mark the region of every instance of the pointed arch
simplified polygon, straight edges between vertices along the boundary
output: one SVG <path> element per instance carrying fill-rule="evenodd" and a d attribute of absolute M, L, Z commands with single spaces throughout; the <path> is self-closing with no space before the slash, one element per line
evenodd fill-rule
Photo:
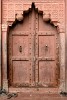
<path fill-rule="evenodd" d="M 43 21 L 47 22 L 48 21 L 50 20 L 50 24 L 52 24 L 56 27 L 57 27 L 58 34 L 59 33 L 62 31 L 60 22 L 57 20 L 53 20 L 51 16 L 52 16 L 48 11 L 48 13 L 44 11 L 41 9 L 40 8 L 37 4 L 33 2 L 31 5 L 30 3 L 28 7 L 27 5 L 24 10 L 23 8 L 23 11 L 21 13 L 19 12 L 15 14 L 15 19 L 12 21 L 7 21 L 7 26 L 11 26 L 16 23 L 16 20 L 21 21 L 24 19 L 24 14 L 25 12 L 29 12 L 32 8 L 33 7 L 39 12 L 37 13 L 42 13 L 43 15 Z"/>
<path fill-rule="evenodd" d="M 61 67 L 60 65 L 61 69 L 61 80 L 59 80 L 63 82 L 61 82 L 60 91 L 64 90 L 62 91 L 65 91 L 65 35 L 62 29 L 60 22 L 57 20 L 53 20 L 51 16 L 53 16 L 48 12 L 49 13 L 44 12 L 40 7 L 39 9 L 39 5 L 38 7 L 36 3 L 32 3 L 32 4 L 30 4 L 23 9 L 22 13 L 19 13 L 19 12 L 15 14 L 15 19 L 11 21 L 9 20 L 7 21 L 7 25 L 6 26 L 2 25 L 2 30 L 4 31 L 3 38 L 6 40 L 3 40 L 3 46 L 2 44 L 3 48 L 3 50 L 4 54 L 3 52 L 4 55 L 2 56 L 6 55 L 4 58 L 4 65 L 5 63 L 4 70 L 5 68 L 4 73 L 5 73 L 4 76 L 5 79 L 3 81 L 3 89 L 4 87 L 7 91 L 8 90 L 8 86 L 7 73 L 7 34 L 8 36 L 7 32 L 9 31 L 9 27 L 13 27 L 11 26 L 14 25 L 16 22 L 16 20 L 21 21 L 24 19 L 24 12 L 29 12 L 27 11 L 31 10 L 33 4 L 34 6 L 37 11 L 38 9 L 38 13 L 42 13 L 43 15 L 43 20 L 46 21 L 50 20 L 50 24 L 51 22 L 55 27 L 56 25 L 58 33 L 63 33 L 61 34 L 60 35 L 60 49 L 61 47 L 60 55 L 60 59 Z M 7 29 L 8 27 L 8 31 Z M 62 74 L 63 72 L 63 76 Z"/>

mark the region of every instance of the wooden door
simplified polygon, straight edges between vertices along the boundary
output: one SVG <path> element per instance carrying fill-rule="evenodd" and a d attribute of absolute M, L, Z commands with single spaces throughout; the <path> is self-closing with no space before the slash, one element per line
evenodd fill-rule
<path fill-rule="evenodd" d="M 24 21 L 19 23 L 17 20 L 16 24 L 17 22 L 16 26 L 13 26 L 10 31 L 8 38 L 9 42 L 8 40 L 8 61 L 9 59 L 8 68 L 9 71 L 8 76 L 9 82 L 9 86 L 16 87 L 29 87 L 31 84 L 32 71 L 31 58 L 32 58 L 31 55 L 31 46 L 32 48 L 31 40 L 30 27 L 29 22 L 30 22 L 29 18 L 29 14 L 24 15 L 25 19 L 23 20 Z"/>
<path fill-rule="evenodd" d="M 17 22 L 16 26 L 11 29 L 8 36 L 8 69 L 9 71 L 8 76 L 9 82 L 9 86 L 16 87 L 45 87 L 43 88 L 50 87 L 48 88 L 58 87 L 59 83 L 59 69 L 58 60 L 59 62 L 58 55 L 59 51 L 58 44 L 58 35 L 56 31 L 56 28 L 48 22 L 47 23 L 43 21 L 43 17 L 41 13 L 40 15 L 34 8 L 29 12 L 30 13 L 24 14 L 24 18 L 23 22 Z"/>
<path fill-rule="evenodd" d="M 35 66 L 36 72 L 36 84 L 41 87 L 50 87 L 48 88 L 53 87 L 51 88 L 55 87 L 58 87 L 59 83 L 59 73 L 60 75 L 59 70 L 59 63 L 58 65 L 59 61 L 59 55 L 58 57 L 59 53 L 59 47 L 58 43 L 59 41 L 58 34 L 55 27 L 54 26 L 49 24 L 49 22 L 44 22 L 42 17 L 44 17 L 40 14 L 36 14 L 36 29 L 35 34 L 36 32 L 36 37 L 35 41 L 36 39 L 35 43 L 36 41 L 35 45 L 36 47 L 34 48 L 36 48 L 35 52 L 36 62 L 36 68 Z"/>

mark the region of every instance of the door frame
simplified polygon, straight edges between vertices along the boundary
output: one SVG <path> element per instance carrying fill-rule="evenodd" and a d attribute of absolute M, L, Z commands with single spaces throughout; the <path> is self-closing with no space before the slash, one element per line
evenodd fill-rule
<path fill-rule="evenodd" d="M 64 91 L 65 91 L 65 30 L 63 30 L 61 26 L 62 26 L 62 23 L 58 22 L 57 20 L 53 20 L 50 16 L 52 16 L 51 14 L 49 17 L 49 13 L 47 14 L 48 13 L 44 14 L 46 13 L 42 10 L 43 11 L 40 11 L 38 7 L 35 6 L 35 8 L 38 8 L 38 12 L 41 12 L 43 13 L 43 19 L 44 21 L 48 21 L 50 18 L 51 22 L 51 24 L 52 22 L 54 26 L 57 27 L 57 30 L 59 38 L 60 50 L 59 49 L 60 53 L 59 54 L 60 58 L 59 56 L 60 66 L 60 84 L 59 91 L 57 92 Z M 7 90 L 8 92 L 9 90 L 8 84 L 7 73 L 8 73 L 7 68 L 7 37 L 9 32 L 9 28 L 12 27 L 13 23 L 14 23 L 16 18 L 17 18 L 18 21 L 19 19 L 18 14 L 15 14 L 15 19 L 14 19 L 11 21 L 8 20 L 6 24 L 2 24 L 2 75 L 3 73 L 2 79 L 3 77 L 2 81 L 2 85 L 3 89 Z M 23 10 L 21 15 L 20 13 L 21 21 L 23 18 Z M 28 9 L 27 10 L 28 12 Z"/>

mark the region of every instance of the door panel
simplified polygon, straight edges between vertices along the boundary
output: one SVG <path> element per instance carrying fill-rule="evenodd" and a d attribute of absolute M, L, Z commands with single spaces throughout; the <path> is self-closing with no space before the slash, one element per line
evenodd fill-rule
<path fill-rule="evenodd" d="M 46 31 L 50 31 L 48 32 L 53 31 L 55 32 L 53 33 L 57 33 L 56 28 L 48 22 L 43 21 L 43 17 L 42 14 L 39 14 L 38 18 L 39 16 L 39 20 L 38 31 L 44 31 L 42 32 Z"/>
<path fill-rule="evenodd" d="M 42 18 L 41 14 L 38 14 L 38 16 L 36 20 L 36 23 L 38 19 L 38 26 L 36 30 L 36 44 L 35 42 L 36 46 L 35 44 L 36 48 L 36 54 L 35 52 L 36 56 L 35 54 L 36 58 L 36 69 L 35 67 L 36 71 L 35 70 L 36 74 L 36 85 L 40 87 L 48 88 L 52 88 L 56 87 L 54 88 L 58 87 L 59 83 L 58 85 L 59 81 L 58 82 L 59 77 L 59 65 L 57 64 L 58 60 L 59 59 L 57 55 L 58 53 L 58 47 L 57 49 L 59 42 L 58 44 L 58 39 L 57 35 L 56 28 L 51 25 L 47 22 L 44 22 Z M 36 25 L 37 27 L 37 24 Z"/>
<path fill-rule="evenodd" d="M 30 73 L 29 68 L 30 64 L 29 66 L 29 61 L 12 61 L 13 75 L 13 79 L 12 77 L 13 80 L 12 81 L 13 85 L 18 86 L 27 86 L 28 85 L 29 87 L 29 77 Z"/>
<path fill-rule="evenodd" d="M 31 37 L 29 29 L 29 24 L 28 26 L 29 22 L 29 15 L 27 16 L 25 16 L 25 18 L 22 23 L 17 23 L 17 25 L 11 29 L 9 34 L 8 41 L 8 61 L 9 59 L 8 64 L 8 68 L 9 72 L 8 74 L 9 82 L 9 86 L 12 87 L 29 87 L 31 83 L 32 71 L 31 57 L 32 53 L 31 52 L 32 46 L 31 41 Z"/>
<path fill-rule="evenodd" d="M 12 43 L 13 47 L 12 46 L 13 50 L 13 56 L 28 56 L 29 54 L 29 40 L 28 36 L 24 35 L 19 36 L 17 35 L 13 35 L 12 37 L 13 45 Z"/>
<path fill-rule="evenodd" d="M 24 17 L 23 21 L 19 23 L 17 23 L 13 29 L 11 30 L 15 32 L 16 31 L 25 31 L 23 32 L 29 31 L 29 14 L 25 14 L 27 15 L 24 14 Z"/>
<path fill-rule="evenodd" d="M 56 55 L 55 51 L 56 43 L 55 44 L 56 40 L 55 42 L 55 36 L 50 36 L 52 35 L 48 36 L 50 35 L 46 36 L 48 35 L 40 35 L 38 39 L 39 43 L 39 57 L 44 57 L 42 58 L 46 57 L 55 58 L 55 53 Z"/>
<path fill-rule="evenodd" d="M 54 86 L 55 87 L 57 85 L 56 80 L 56 66 L 54 61 L 39 61 L 39 82 L 42 86 L 47 87 L 53 87 Z"/>
<path fill-rule="evenodd" d="M 30 78 L 31 80 L 30 74 L 33 72 L 30 72 L 31 67 L 32 68 L 30 64 L 30 61 L 29 52 L 30 54 L 29 50 L 31 45 L 29 45 L 30 40 L 29 42 L 29 36 L 27 35 L 23 35 L 22 33 L 22 35 L 14 33 L 15 34 L 10 35 L 10 36 L 9 40 L 12 42 L 9 42 L 9 49 L 10 47 L 9 56 L 10 54 L 9 59 L 9 67 L 10 65 L 9 69 L 9 73 L 10 85 L 15 87 L 19 86 L 17 87 L 23 86 L 21 87 L 25 86 L 29 86 L 30 84 Z"/>
<path fill-rule="evenodd" d="M 53 87 L 57 85 L 56 74 L 56 42 L 55 35 L 44 35 L 44 33 L 40 35 L 38 35 L 38 45 L 39 45 L 38 49 L 39 55 L 38 59 L 38 63 L 39 67 L 38 65 L 39 70 L 38 68 L 39 72 L 39 83 L 41 86 L 48 87 Z"/>

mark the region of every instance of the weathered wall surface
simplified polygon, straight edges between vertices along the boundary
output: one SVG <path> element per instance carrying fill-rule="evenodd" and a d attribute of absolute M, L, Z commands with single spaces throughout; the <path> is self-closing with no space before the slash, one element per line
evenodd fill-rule
<path fill-rule="evenodd" d="M 39 11 L 43 11 L 43 16 L 46 12 L 46 16 L 48 14 L 50 14 L 50 16 L 52 20 L 53 21 L 57 21 L 63 23 L 60 27 L 63 27 L 60 29 L 64 29 L 64 24 L 65 24 L 64 20 L 65 16 L 65 7 L 64 0 L 60 1 L 62 0 L 40 0 L 42 1 L 38 0 L 16 0 L 18 1 L 14 0 L 2 0 L 2 23 L 4 24 L 8 22 L 6 21 L 14 21 L 16 16 L 16 14 L 18 14 L 22 13 L 23 15 L 23 11 L 27 10 L 32 7 L 31 6 L 32 2 L 34 2 L 37 9 L 38 7 Z"/>
<path fill-rule="evenodd" d="M 66 57 L 65 55 L 66 60 L 65 58 L 65 63 L 66 67 L 65 65 L 66 69 L 66 92 L 67 90 L 67 0 L 65 0 L 65 10 L 66 18 L 65 16 L 66 20 L 66 24 L 65 22 L 66 26 L 66 30 L 65 39 L 66 40 L 65 43 L 65 49 L 66 51 L 65 53 Z"/>
<path fill-rule="evenodd" d="M 30 7 L 31 9 L 31 6 L 33 2 L 35 3 L 35 7 L 38 8 L 38 11 L 42 11 L 43 13 L 43 19 L 46 20 L 47 18 L 51 20 L 51 23 L 52 21 L 54 25 L 58 27 L 58 32 L 62 34 L 58 35 L 60 36 L 60 45 L 61 49 L 60 53 L 61 51 L 60 56 L 60 62 L 61 68 L 60 73 L 64 73 L 62 77 L 61 75 L 61 80 L 62 78 L 64 84 L 65 80 L 65 1 L 63 0 L 2 0 L 2 10 L 0 9 L 1 11 L 0 12 L 2 12 L 2 60 L 3 58 L 2 65 L 2 69 L 4 69 L 3 72 L 3 82 L 4 80 L 3 84 L 4 88 L 7 88 L 7 85 L 6 85 L 8 81 L 7 80 L 7 41 L 6 43 L 7 36 L 6 38 L 7 29 L 8 25 L 11 25 L 15 20 L 16 16 L 20 15 L 22 14 L 23 16 L 23 11 L 27 11 Z M 63 87 L 66 87 L 64 86 L 60 85 Z M 1 40 L 0 43 L 1 45 Z M 1 23 L 1 19 L 0 22 Z M 1 30 L 0 32 L 1 34 Z M 1 51 L 0 53 L 1 55 Z M 1 24 L 0 25 L 1 27 Z M 67 25 L 66 26 L 67 28 Z M 65 89 L 64 90 L 65 92 Z"/>

